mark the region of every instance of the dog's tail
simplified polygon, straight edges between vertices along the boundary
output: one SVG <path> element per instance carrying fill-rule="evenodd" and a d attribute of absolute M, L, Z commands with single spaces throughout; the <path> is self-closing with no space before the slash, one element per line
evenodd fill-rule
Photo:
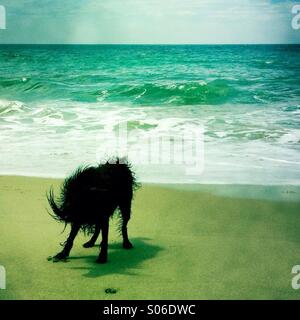
<path fill-rule="evenodd" d="M 62 209 L 60 205 L 56 203 L 54 194 L 53 189 L 53 187 L 51 187 L 49 191 L 46 195 L 47 197 L 48 202 L 54 214 L 50 214 L 54 219 L 60 221 L 64 221 L 65 223 L 65 216 Z"/>

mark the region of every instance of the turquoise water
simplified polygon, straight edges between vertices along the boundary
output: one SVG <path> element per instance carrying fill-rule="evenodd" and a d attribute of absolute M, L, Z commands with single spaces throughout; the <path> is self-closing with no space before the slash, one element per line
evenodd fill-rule
<path fill-rule="evenodd" d="M 200 176 L 186 175 L 178 166 L 173 168 L 162 164 L 150 165 L 136 165 L 140 178 L 145 181 L 158 182 L 246 183 L 267 184 L 300 184 L 300 46 L 278 46 L 0 46 L 0 173 L 11 174 L 30 174 L 48 176 L 63 176 L 80 163 L 92 163 L 107 155 L 112 142 L 107 133 L 114 132 L 119 124 L 127 123 L 128 130 L 139 130 L 139 135 L 148 134 L 153 137 L 169 136 L 179 136 L 190 127 L 198 127 L 204 129 L 204 170 Z M 130 144 L 145 152 L 147 145 L 133 140 Z"/>

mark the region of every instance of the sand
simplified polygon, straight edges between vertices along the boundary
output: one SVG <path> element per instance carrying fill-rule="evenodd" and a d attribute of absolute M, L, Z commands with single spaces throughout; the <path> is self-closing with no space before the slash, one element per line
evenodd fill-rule
<path fill-rule="evenodd" d="M 47 261 L 47 257 L 56 254 L 61 248 L 59 243 L 65 240 L 69 229 L 62 235 L 63 226 L 52 219 L 46 212 L 48 207 L 45 194 L 52 183 L 57 190 L 61 180 L 22 177 L 0 176 L 0 264 L 6 268 L 7 278 L 7 290 L 0 290 L 0 299 L 296 299 L 300 298 L 300 290 L 294 290 L 291 286 L 292 275 L 291 270 L 294 265 L 300 264 L 300 206 L 299 187 L 215 186 L 192 187 L 159 185 L 145 185 L 137 192 L 134 202 L 132 219 L 129 225 L 129 235 L 135 247 L 131 250 L 124 250 L 121 246 L 121 238 L 118 234 L 116 221 L 111 221 L 108 263 L 102 266 L 95 263 L 99 248 L 84 249 L 82 245 L 86 239 L 82 234 L 77 238 L 68 262 L 55 263 Z"/>

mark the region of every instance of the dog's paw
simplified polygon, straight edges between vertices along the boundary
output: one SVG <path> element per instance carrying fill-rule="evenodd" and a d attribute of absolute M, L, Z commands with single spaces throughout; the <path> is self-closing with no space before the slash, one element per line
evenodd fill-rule
<path fill-rule="evenodd" d="M 100 255 L 96 261 L 96 263 L 101 264 L 107 263 L 107 257 L 102 257 Z"/>
<path fill-rule="evenodd" d="M 127 241 L 129 242 L 124 242 L 123 244 L 123 248 L 126 249 L 132 249 L 133 248 L 133 244 L 132 246 L 131 242 Z"/>
<path fill-rule="evenodd" d="M 85 248 L 89 248 L 94 247 L 95 244 L 89 241 L 83 244 L 84 249 Z"/>
<path fill-rule="evenodd" d="M 68 256 L 65 254 L 65 253 L 61 252 L 59 253 L 52 258 L 52 261 L 55 262 L 64 261 L 64 262 L 66 261 Z"/>

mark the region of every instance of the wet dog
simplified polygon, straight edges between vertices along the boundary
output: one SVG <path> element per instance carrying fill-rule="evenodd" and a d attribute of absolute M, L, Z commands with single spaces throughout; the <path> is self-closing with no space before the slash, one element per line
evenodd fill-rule
<path fill-rule="evenodd" d="M 138 186 L 135 175 L 130 166 L 126 161 L 121 161 L 118 159 L 95 167 L 90 166 L 78 168 L 72 175 L 65 179 L 61 189 L 60 196 L 55 198 L 52 187 L 46 196 L 54 214 L 52 216 L 57 220 L 71 225 L 71 231 L 68 238 L 64 244 L 64 249 L 53 257 L 53 261 L 65 260 L 69 255 L 72 248 L 74 239 L 79 231 L 82 230 L 86 233 L 93 234 L 92 238 L 82 246 L 86 248 L 93 247 L 101 231 L 102 235 L 101 249 L 97 261 L 99 263 L 105 263 L 107 259 L 109 220 L 114 213 L 118 211 L 120 218 L 120 229 L 123 239 L 123 248 L 128 249 L 133 247 L 128 237 L 127 229 L 127 225 L 130 218 L 133 193 Z"/>

